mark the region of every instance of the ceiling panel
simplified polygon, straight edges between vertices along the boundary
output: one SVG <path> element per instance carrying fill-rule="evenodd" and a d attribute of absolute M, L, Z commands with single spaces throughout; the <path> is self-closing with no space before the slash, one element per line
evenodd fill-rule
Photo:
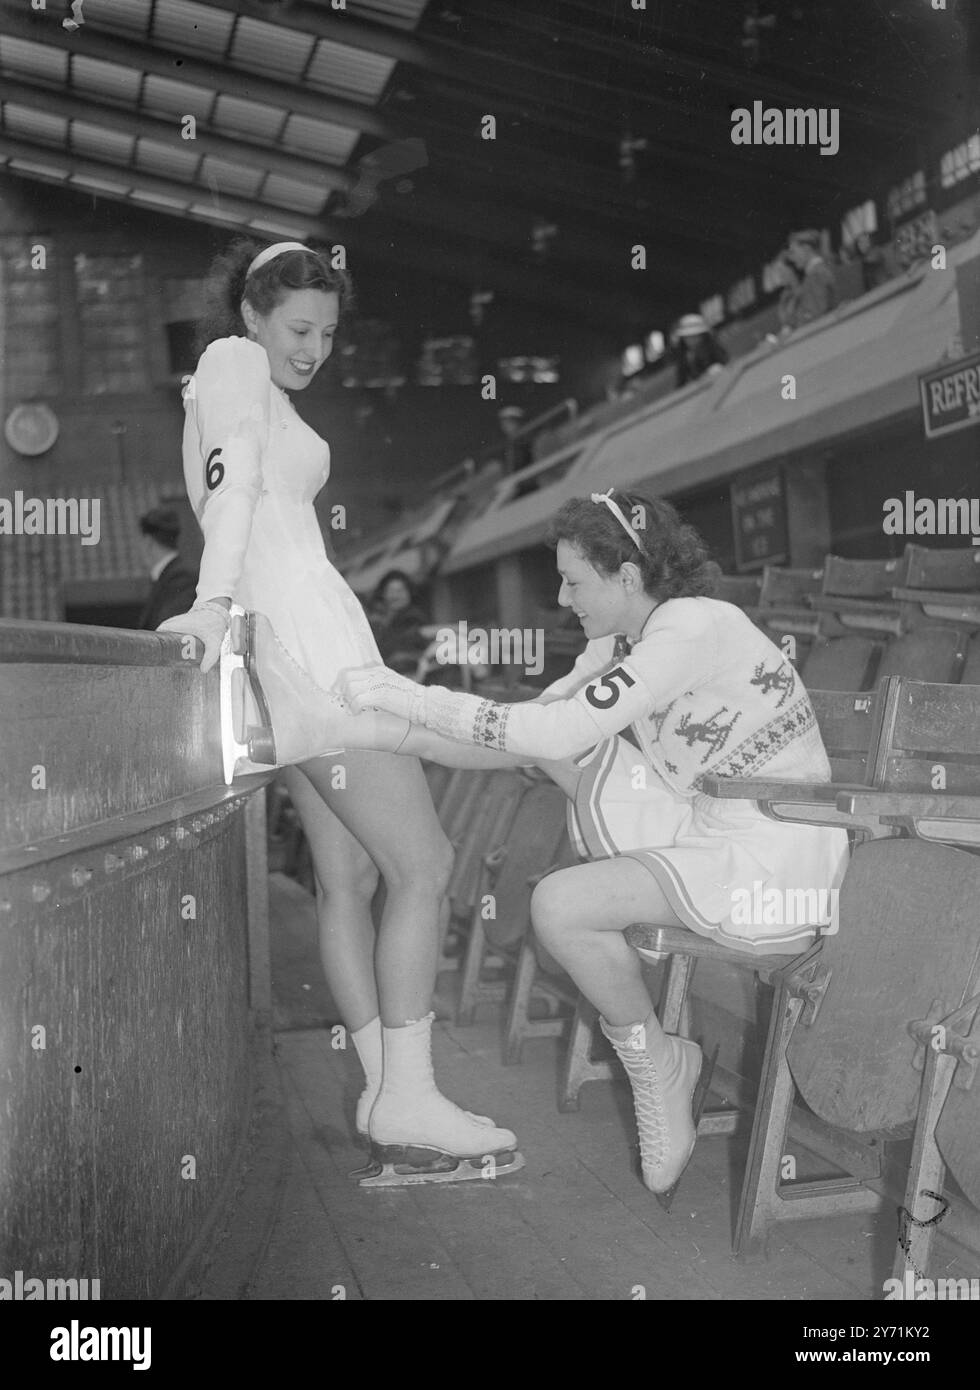
<path fill-rule="evenodd" d="M 82 175 L 71 175 L 70 181 L 72 185 L 86 188 L 96 192 L 103 192 L 115 196 L 127 196 L 130 189 L 130 185 L 104 179 Z"/>
<path fill-rule="evenodd" d="M 51 48 L 45 45 L 0 34 L 0 67 L 13 74 L 44 78 L 61 84 L 66 80 L 69 53 Z"/>
<path fill-rule="evenodd" d="M 189 113 L 202 121 L 208 118 L 215 101 L 215 93 L 210 89 L 152 75 L 147 75 L 143 90 L 143 104 L 146 109 L 180 117 Z"/>
<path fill-rule="evenodd" d="M 318 89 L 373 102 L 379 99 L 395 65 L 393 60 L 361 49 L 352 48 L 327 40 L 319 40 L 306 76 L 307 84 Z"/>
<path fill-rule="evenodd" d="M 81 156 L 122 164 L 127 163 L 131 160 L 135 141 L 134 135 L 130 135 L 81 120 L 73 120 L 71 127 L 71 146 L 74 153 Z"/>
<path fill-rule="evenodd" d="M 428 0 L 359 0 L 358 10 L 365 13 L 372 19 L 401 29 L 414 29 L 426 7 Z"/>
<path fill-rule="evenodd" d="M 64 180 L 68 177 L 66 171 L 39 162 L 31 161 L 20 158 L 12 158 L 6 162 L 5 167 L 16 172 L 30 175 L 34 175 L 47 179 L 55 179 Z"/>
<path fill-rule="evenodd" d="M 265 176 L 262 170 L 233 163 L 214 157 L 207 157 L 203 160 L 198 182 L 207 182 L 209 187 L 215 186 L 219 192 L 232 196 L 253 198 Z"/>
<path fill-rule="evenodd" d="M 106 98 L 132 105 L 138 100 L 142 76 L 141 72 L 114 62 L 109 62 L 79 53 L 73 55 L 70 71 L 70 86 L 78 92 L 94 99 Z"/>
<path fill-rule="evenodd" d="M 51 115 L 41 110 L 23 106 L 13 102 L 4 102 L 3 107 L 3 127 L 9 134 L 39 140 L 46 144 L 64 146 L 67 136 L 67 121 L 63 118 Z"/>
<path fill-rule="evenodd" d="M 137 188 L 133 190 L 131 197 L 133 201 L 157 207 L 173 212 L 181 212 L 187 209 L 190 198 L 184 199 L 171 198 L 159 193 L 144 191 Z"/>
<path fill-rule="evenodd" d="M 147 34 L 152 0 L 82 0 L 82 15 L 86 24 L 100 25 L 112 32 L 145 38 Z M 169 0 L 163 0 L 164 5 Z"/>
<path fill-rule="evenodd" d="M 282 137 L 282 142 L 285 147 L 299 153 L 315 156 L 328 163 L 339 165 L 345 164 L 353 152 L 360 134 L 348 127 L 344 127 L 294 114 L 289 119 Z"/>
<path fill-rule="evenodd" d="M 283 80 L 297 81 L 305 69 L 315 42 L 313 36 L 249 18 L 241 18 L 237 24 L 229 57 L 233 64 L 258 71 L 270 73 Z"/>
<path fill-rule="evenodd" d="M 173 179 L 196 181 L 202 155 L 192 142 L 168 144 L 144 137 L 137 142 L 136 164 L 139 169 Z"/>
<path fill-rule="evenodd" d="M 256 138 L 260 140 L 272 141 L 276 139 L 284 126 L 288 117 L 286 110 L 223 94 L 218 99 L 212 121 L 216 129 L 241 138 Z"/>
<path fill-rule="evenodd" d="M 326 200 L 327 190 L 271 173 L 265 180 L 261 194 L 263 201 L 267 201 L 277 206 L 315 214 L 320 212 Z"/>
<path fill-rule="evenodd" d="M 235 17 L 204 4 L 193 3 L 189 0 L 166 0 L 157 4 L 153 22 L 152 37 L 155 42 L 177 51 L 185 50 L 220 60 L 224 56 Z"/>

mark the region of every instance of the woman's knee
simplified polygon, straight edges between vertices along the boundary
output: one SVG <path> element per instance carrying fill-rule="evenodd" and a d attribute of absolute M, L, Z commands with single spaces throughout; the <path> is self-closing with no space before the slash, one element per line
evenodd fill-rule
<path fill-rule="evenodd" d="M 555 946 L 560 947 L 562 940 L 567 939 L 569 931 L 573 925 L 573 895 L 568 878 L 561 870 L 547 876 L 534 887 L 531 899 L 531 918 L 534 931 L 544 945 L 556 955 Z"/>
<path fill-rule="evenodd" d="M 314 870 L 319 897 L 326 902 L 333 900 L 355 901 L 370 906 L 380 881 L 379 871 L 368 856 L 355 855 L 326 865 L 315 866 Z"/>
<path fill-rule="evenodd" d="M 443 897 L 448 889 L 453 867 L 454 853 L 451 844 L 440 829 L 420 852 L 393 855 L 381 868 L 388 890 L 397 892 L 403 890 L 419 891 L 437 898 Z"/>

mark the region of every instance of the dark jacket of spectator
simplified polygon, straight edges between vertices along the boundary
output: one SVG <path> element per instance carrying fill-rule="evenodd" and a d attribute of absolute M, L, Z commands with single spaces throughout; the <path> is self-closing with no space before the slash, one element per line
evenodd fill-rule
<path fill-rule="evenodd" d="M 421 629 L 429 620 L 416 601 L 411 583 L 405 572 L 394 570 L 387 573 L 378 584 L 368 607 L 369 620 L 384 663 L 400 674 L 414 677 L 422 654 L 430 644 Z"/>
<path fill-rule="evenodd" d="M 167 619 L 188 612 L 194 604 L 196 597 L 197 576 L 184 566 L 178 554 L 162 570 L 153 585 L 137 625 L 141 630 L 154 630 Z"/>
<path fill-rule="evenodd" d="M 809 230 L 791 235 L 787 254 L 802 276 L 801 285 L 786 306 L 786 323 L 789 328 L 796 329 L 823 316 L 836 306 L 837 298 L 835 277 L 819 252 L 820 238 L 817 232 Z"/>
<path fill-rule="evenodd" d="M 671 334 L 676 365 L 676 387 L 679 388 L 701 377 L 712 367 L 725 365 L 729 359 L 728 354 L 700 314 L 683 316 Z"/>
<path fill-rule="evenodd" d="M 196 598 L 197 575 L 188 569 L 177 552 L 180 524 L 178 514 L 171 507 L 157 506 L 140 518 L 141 544 L 144 562 L 152 580 L 152 587 L 137 624 L 141 630 L 154 630 L 165 620 L 191 610 Z"/>

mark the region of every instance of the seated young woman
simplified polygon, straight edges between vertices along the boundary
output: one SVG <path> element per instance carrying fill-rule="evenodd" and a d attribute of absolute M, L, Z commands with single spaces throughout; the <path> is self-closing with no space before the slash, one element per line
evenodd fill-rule
<path fill-rule="evenodd" d="M 440 687 L 421 687 L 380 666 L 342 672 L 337 684 L 347 710 L 334 699 L 303 700 L 303 739 L 354 746 L 377 746 L 461 767 L 540 763 L 571 797 L 582 864 L 550 874 L 537 886 L 531 903 L 534 931 L 600 1013 L 601 1026 L 627 1070 L 634 1097 L 644 1181 L 657 1194 L 671 1189 L 688 1162 L 696 1140 L 691 1105 L 703 1059 L 697 1043 L 662 1032 L 635 952 L 622 937 L 626 926 L 639 921 L 686 928 L 748 953 L 798 953 L 821 931 L 836 930 L 835 916 L 817 915 L 816 904 L 834 900 L 848 860 L 845 831 L 770 821 L 749 801 L 715 800 L 701 790 L 705 776 L 829 780 L 830 769 L 809 698 L 789 660 L 738 608 L 709 596 L 713 573 L 701 540 L 668 503 L 637 494 L 612 492 L 566 502 L 550 527 L 560 579 L 559 603 L 577 614 L 589 641 L 572 672 L 533 701 L 508 706 Z M 294 725 L 297 696 L 286 693 L 281 677 L 270 703 L 284 725 Z M 258 673 L 275 677 L 275 662 L 259 653 Z M 762 902 L 768 909 L 755 919 L 744 905 Z M 769 909 L 779 900 L 796 907 L 783 915 Z"/>

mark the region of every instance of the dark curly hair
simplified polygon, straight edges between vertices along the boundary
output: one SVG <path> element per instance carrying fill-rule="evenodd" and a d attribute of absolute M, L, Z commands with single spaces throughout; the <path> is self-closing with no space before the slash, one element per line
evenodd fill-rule
<path fill-rule="evenodd" d="M 351 310 L 353 299 L 353 288 L 348 272 L 331 267 L 327 252 L 313 248 L 284 252 L 261 267 L 251 276 L 247 275 L 248 265 L 264 249 L 261 244 L 246 238 L 238 238 L 211 263 L 205 291 L 205 310 L 197 327 L 196 350 L 199 355 L 213 340 L 229 336 L 247 336 L 240 309 L 241 300 L 246 297 L 259 315 L 266 315 L 280 303 L 289 290 L 316 289 L 337 294 L 341 318 Z"/>
<path fill-rule="evenodd" d="M 671 503 L 637 493 L 614 491 L 611 497 L 623 513 L 639 544 L 635 544 L 608 506 L 583 498 L 570 499 L 560 508 L 549 526 L 548 543 L 555 547 L 561 539 L 570 542 L 600 574 L 613 575 L 627 561 L 639 564 L 645 592 L 662 602 L 677 597 L 710 596 L 715 590 L 719 567 L 709 559 L 706 546 L 694 528 L 683 522 Z"/>

